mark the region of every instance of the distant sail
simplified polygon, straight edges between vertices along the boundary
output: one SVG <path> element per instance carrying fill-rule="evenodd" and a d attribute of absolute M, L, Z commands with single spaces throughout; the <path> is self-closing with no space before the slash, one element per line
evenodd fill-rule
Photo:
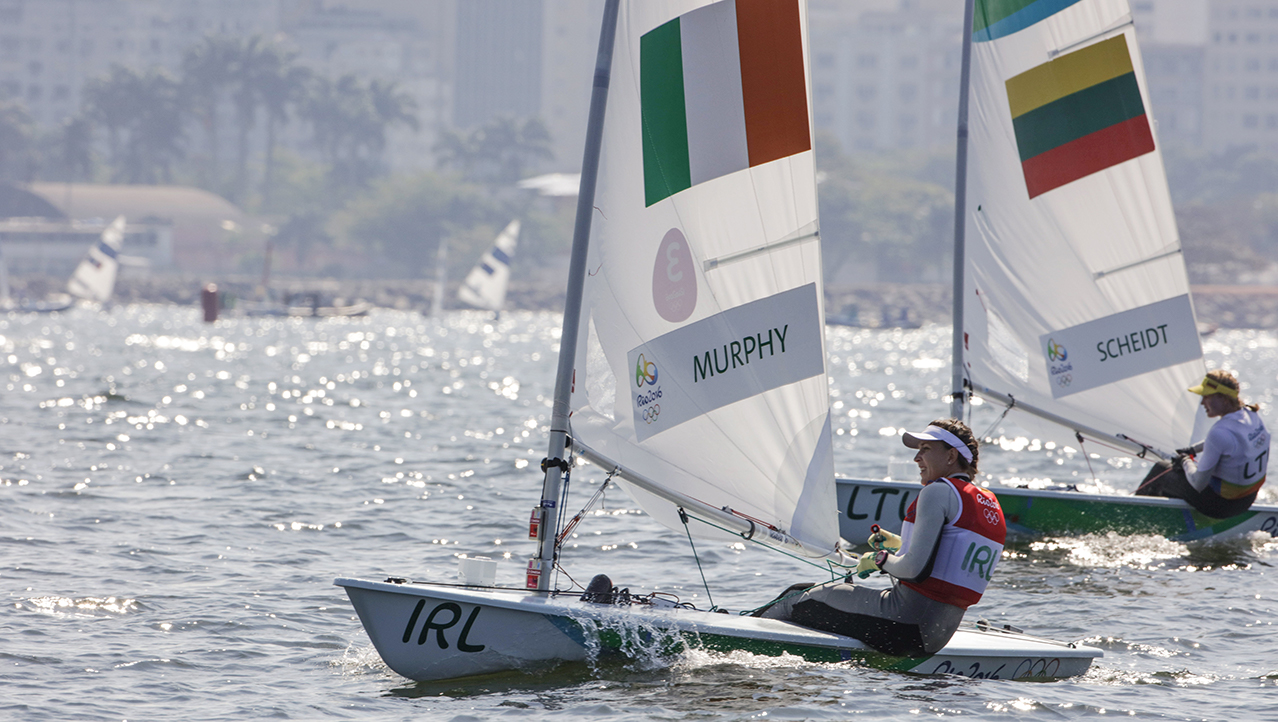
<path fill-rule="evenodd" d="M 492 248 L 483 255 L 477 265 L 469 272 L 458 291 L 459 300 L 474 307 L 495 311 L 503 310 L 510 277 L 510 263 L 515 253 L 521 222 L 517 219 L 511 221 L 508 225 L 498 236 Z"/>
<path fill-rule="evenodd" d="M 74 272 L 68 283 L 68 292 L 77 297 L 105 304 L 112 297 L 119 266 L 119 256 L 124 236 L 125 220 L 124 216 L 119 216 L 103 231 L 99 240 L 95 242 Z"/>

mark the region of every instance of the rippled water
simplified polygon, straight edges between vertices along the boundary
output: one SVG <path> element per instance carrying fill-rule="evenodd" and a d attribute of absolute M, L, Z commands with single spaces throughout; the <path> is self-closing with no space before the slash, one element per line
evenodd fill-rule
<path fill-rule="evenodd" d="M 666 720 L 902 718 L 945 716 L 1072 719 L 1111 714 L 1140 719 L 1273 719 L 1278 667 L 1274 659 L 1278 543 L 1257 539 L 1193 548 L 1154 537 L 1057 539 L 1011 548 L 977 614 L 1049 637 L 1097 644 L 1107 654 L 1085 678 L 1046 684 L 922 677 L 782 659 L 691 652 L 677 658 L 562 666 L 535 676 L 502 675 L 463 684 L 415 684 L 388 671 L 377 656 L 333 577 L 454 579 L 459 553 L 500 558 L 499 582 L 516 585 L 531 543 L 522 538 L 536 497 L 559 327 L 556 314 L 510 313 L 495 323 L 481 314 L 456 313 L 439 320 L 384 310 L 362 320 L 230 319 L 206 327 L 191 308 L 138 305 L 49 316 L 0 316 L 0 551 L 5 605 L 0 617 L 0 718 L 25 720 L 486 719 L 500 716 Z M 892 457 L 908 459 L 896 435 L 946 412 L 949 330 L 931 326 L 917 331 L 829 331 L 838 470 L 844 475 L 884 477 Z M 583 521 L 566 559 L 567 572 L 580 581 L 605 571 L 621 586 L 669 591 L 700 605 L 708 601 L 685 539 L 656 526 L 620 493 L 611 492 L 604 511 Z M 992 480 L 1058 479 L 1129 491 L 1143 474 L 1140 462 L 1086 455 L 1030 434 L 982 406 L 972 425 L 999 440 L 981 455 Z M 755 546 L 698 545 L 715 604 L 751 608 L 810 570 Z M 1278 381 L 1278 338 L 1270 331 L 1228 331 L 1207 340 L 1208 363 L 1238 369 L 1271 418 Z M 573 474 L 578 504 L 599 485 L 600 475 L 589 467 Z"/>

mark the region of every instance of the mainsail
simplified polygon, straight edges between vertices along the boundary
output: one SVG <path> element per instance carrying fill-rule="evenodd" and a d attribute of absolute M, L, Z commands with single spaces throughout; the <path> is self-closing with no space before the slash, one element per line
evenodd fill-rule
<path fill-rule="evenodd" d="M 119 266 L 119 255 L 123 240 L 125 224 L 125 217 L 119 216 L 103 231 L 99 240 L 92 245 L 84 258 L 76 268 L 68 283 L 68 292 L 74 296 L 99 303 L 106 303 L 112 296 Z"/>
<path fill-rule="evenodd" d="M 468 273 L 458 291 L 459 300 L 474 307 L 494 311 L 503 310 L 510 277 L 510 262 L 514 255 L 520 229 L 520 221 L 516 219 L 510 222 L 498 236 L 493 245 L 481 258 L 475 267 Z"/>
<path fill-rule="evenodd" d="M 1205 372 L 1192 301 L 1130 9 L 1124 0 L 1004 2 L 976 0 L 970 51 L 970 138 L 965 213 L 966 248 L 962 290 L 962 346 L 954 353 L 974 391 L 1078 429 L 1129 440 L 1164 455 L 1191 442 L 1197 399 L 1184 391 Z"/>
<path fill-rule="evenodd" d="M 681 530 L 675 498 L 686 498 L 758 523 L 759 535 L 787 534 L 809 555 L 834 554 L 838 540 L 822 313 L 823 300 L 807 57 L 806 5 L 798 0 L 646 0 L 624 6 L 617 31 L 572 395 L 572 438 L 591 460 L 616 467 L 632 493 L 649 514 Z M 715 534 L 713 527 L 693 523 L 693 534 Z"/>

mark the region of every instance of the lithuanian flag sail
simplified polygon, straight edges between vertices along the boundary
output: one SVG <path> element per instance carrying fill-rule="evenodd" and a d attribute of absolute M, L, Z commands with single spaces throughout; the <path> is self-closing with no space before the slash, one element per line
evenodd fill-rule
<path fill-rule="evenodd" d="M 1021 165 L 1030 198 L 1154 150 L 1155 145 L 1125 37 L 1120 35 L 1044 63 L 1005 81 Z"/>
<path fill-rule="evenodd" d="M 648 206 L 700 183 L 811 149 L 803 49 L 798 7 L 792 0 L 727 0 L 695 9 L 642 35 L 640 43 L 640 79 L 645 199 Z"/>

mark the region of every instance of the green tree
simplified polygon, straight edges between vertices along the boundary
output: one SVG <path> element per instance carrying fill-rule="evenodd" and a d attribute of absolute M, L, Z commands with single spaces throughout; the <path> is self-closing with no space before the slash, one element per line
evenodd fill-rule
<path fill-rule="evenodd" d="M 235 39 L 223 36 L 209 35 L 185 53 L 182 62 L 182 85 L 183 103 L 205 134 L 208 154 L 200 172 L 201 186 L 216 189 L 221 186 L 220 167 L 220 129 L 218 108 L 235 81 L 235 65 L 240 52 L 240 43 Z"/>
<path fill-rule="evenodd" d="M 855 259 L 860 263 L 873 266 L 882 280 L 915 281 L 928 276 L 939 276 L 952 256 L 953 194 L 946 188 L 925 178 L 937 178 L 943 165 L 927 155 L 910 156 L 902 154 L 853 158 L 845 156 L 830 136 L 818 136 L 817 143 L 819 204 L 821 212 L 822 250 L 827 283 L 831 282 L 845 265 Z"/>
<path fill-rule="evenodd" d="M 92 179 L 95 165 L 93 149 L 93 126 L 89 119 L 82 114 L 68 119 L 46 136 L 43 141 L 44 149 L 42 154 L 45 160 L 42 176 L 47 179 L 74 182 Z"/>
<path fill-rule="evenodd" d="M 116 64 L 107 76 L 89 81 L 85 91 L 88 117 L 95 119 L 107 129 L 110 149 L 113 180 L 136 183 L 172 182 L 173 163 L 184 156 L 183 104 L 178 81 L 161 69 L 154 69 L 144 75 Z"/>
<path fill-rule="evenodd" d="M 325 160 L 331 167 L 334 182 L 341 186 L 362 187 L 382 171 L 386 129 L 392 125 L 401 124 L 415 129 L 418 125 L 415 103 L 410 96 L 399 91 L 393 83 L 364 83 L 351 74 L 334 81 L 318 77 L 312 85 L 312 91 L 302 108 L 302 114 L 312 125 L 315 140 Z"/>
<path fill-rule="evenodd" d="M 259 34 L 235 43 L 235 52 L 230 71 L 231 78 L 230 95 L 235 112 L 236 131 L 235 181 L 231 193 L 235 200 L 241 200 L 246 188 L 250 133 L 254 125 L 261 99 L 259 77 L 263 70 L 266 43 Z"/>
<path fill-rule="evenodd" d="M 179 82 L 165 71 L 154 68 L 143 80 L 143 101 L 135 122 L 130 144 L 129 181 L 136 183 L 173 183 L 173 164 L 185 156 L 184 116 Z"/>
<path fill-rule="evenodd" d="M 20 182 L 29 180 L 33 173 L 36 156 L 36 149 L 34 139 L 34 124 L 25 107 L 19 102 L 7 101 L 0 104 L 0 178 Z"/>
<path fill-rule="evenodd" d="M 357 247 L 378 258 L 388 274 L 397 276 L 424 277 L 433 271 L 439 243 L 464 239 L 462 245 L 469 245 L 476 237 L 490 243 L 503 221 L 504 214 L 480 187 L 440 175 L 428 173 L 409 178 L 385 179 L 375 184 L 368 193 L 352 202 L 335 220 L 338 240 L 349 247 Z M 466 254 L 449 254 L 462 257 L 460 263 L 469 264 L 475 261 Z"/>
<path fill-rule="evenodd" d="M 544 123 L 534 117 L 521 122 L 509 117 L 500 117 L 464 135 L 452 130 L 443 131 L 434 149 L 438 153 L 440 167 L 457 170 L 471 181 L 508 185 L 524 178 L 540 163 L 554 159 L 551 149 L 552 138 Z"/>
<path fill-rule="evenodd" d="M 106 130 L 108 143 L 109 162 L 116 167 L 122 160 L 122 139 L 136 115 L 137 104 L 141 101 L 143 80 L 137 72 L 118 64 L 113 64 L 106 75 L 87 81 L 84 92 L 84 100 L 87 118 Z"/>
<path fill-rule="evenodd" d="M 314 74 L 308 68 L 296 64 L 296 53 L 272 44 L 263 60 L 257 80 L 265 112 L 266 131 L 265 164 L 262 195 L 264 207 L 271 208 L 273 202 L 276 171 L 277 128 L 290 120 L 290 111 L 295 111 L 305 99 Z"/>

